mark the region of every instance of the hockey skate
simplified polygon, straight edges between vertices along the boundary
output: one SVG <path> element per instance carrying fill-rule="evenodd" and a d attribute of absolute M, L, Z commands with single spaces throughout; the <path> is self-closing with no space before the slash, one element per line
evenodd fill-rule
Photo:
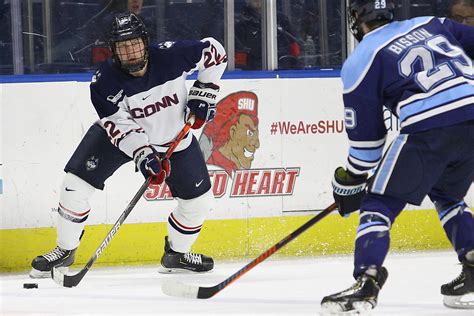
<path fill-rule="evenodd" d="M 443 301 L 444 305 L 451 308 L 464 309 L 474 309 L 474 260 L 472 261 L 465 260 L 462 264 L 462 271 L 459 276 L 450 282 L 441 286 L 441 294 L 444 295 Z"/>
<path fill-rule="evenodd" d="M 189 252 L 187 253 L 181 253 L 173 251 L 170 246 L 168 239 L 168 236 L 165 236 L 165 242 L 164 253 L 161 262 L 161 266 L 159 270 L 160 273 L 171 273 L 194 272 L 199 273 L 208 272 L 213 269 L 214 263 L 212 258 L 201 254 L 197 254 Z"/>
<path fill-rule="evenodd" d="M 32 269 L 28 275 L 32 278 L 51 278 L 51 271 L 53 267 L 60 267 L 63 271 L 67 272 L 68 267 L 72 265 L 74 261 L 77 248 L 72 250 L 66 250 L 61 248 L 58 246 L 51 251 L 43 255 L 38 256 L 31 262 Z"/>
<path fill-rule="evenodd" d="M 388 272 L 385 267 L 378 268 L 372 267 L 365 271 L 362 275 L 357 278 L 356 283 L 346 290 L 324 297 L 321 303 L 322 311 L 325 314 L 351 312 L 356 312 L 360 313 L 369 311 L 376 307 L 378 294 L 388 276 Z"/>

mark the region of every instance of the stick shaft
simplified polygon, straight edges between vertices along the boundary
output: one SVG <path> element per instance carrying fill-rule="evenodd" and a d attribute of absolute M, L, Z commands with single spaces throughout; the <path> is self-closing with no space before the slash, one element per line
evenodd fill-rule
<path fill-rule="evenodd" d="M 264 252 L 241 269 L 217 285 L 212 287 L 199 287 L 197 298 L 209 298 L 213 296 L 235 281 L 263 261 L 272 255 L 287 244 L 293 240 L 309 228 L 336 209 L 336 205 L 337 204 L 333 203 L 320 213 L 315 216 L 309 220 L 304 224 L 284 238 Z"/>

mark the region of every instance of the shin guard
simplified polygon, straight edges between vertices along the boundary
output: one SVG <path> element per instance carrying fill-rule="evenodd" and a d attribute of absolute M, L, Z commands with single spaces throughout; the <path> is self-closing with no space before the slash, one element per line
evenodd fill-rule
<path fill-rule="evenodd" d="M 169 241 L 171 249 L 177 252 L 185 253 L 190 251 L 193 244 L 197 238 L 203 223 L 208 213 L 212 207 L 214 200 L 212 190 L 210 190 L 197 198 L 186 200 L 178 198 L 178 207 L 168 216 L 168 227 Z"/>
<path fill-rule="evenodd" d="M 58 210 L 57 241 L 57 245 L 63 249 L 69 250 L 77 248 L 79 244 L 81 234 L 85 226 L 85 222 L 89 216 L 90 210 L 90 206 L 89 202 L 95 190 L 92 186 L 80 178 L 71 173 L 67 173 L 61 187 L 60 198 Z"/>

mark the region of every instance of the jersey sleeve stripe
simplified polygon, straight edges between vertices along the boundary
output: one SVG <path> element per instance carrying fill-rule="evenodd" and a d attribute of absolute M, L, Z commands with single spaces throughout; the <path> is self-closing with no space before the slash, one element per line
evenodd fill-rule
<path fill-rule="evenodd" d="M 358 149 L 351 147 L 350 147 L 349 151 L 349 155 L 357 159 L 358 159 L 371 162 L 380 160 L 383 151 L 383 147 L 379 147 L 374 149 Z"/>
<path fill-rule="evenodd" d="M 347 163 L 346 168 L 347 170 L 356 175 L 365 175 L 373 168 L 364 168 L 359 166 L 355 167 L 353 164 Z"/>
<path fill-rule="evenodd" d="M 380 160 L 381 159 L 379 159 L 375 161 L 363 161 L 355 158 L 351 156 L 348 157 L 350 163 L 354 165 L 357 165 L 362 167 L 371 169 L 377 166 L 377 165 Z"/>
<path fill-rule="evenodd" d="M 372 141 L 356 141 L 350 140 L 349 143 L 350 146 L 356 148 L 370 148 L 383 147 L 385 143 L 386 139 L 386 137 L 383 138 L 378 140 Z"/>

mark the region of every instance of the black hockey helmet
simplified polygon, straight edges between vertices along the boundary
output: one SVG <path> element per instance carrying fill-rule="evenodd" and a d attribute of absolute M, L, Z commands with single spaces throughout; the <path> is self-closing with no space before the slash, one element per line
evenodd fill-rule
<path fill-rule="evenodd" d="M 148 59 L 148 54 L 149 36 L 143 21 L 137 14 L 127 11 L 126 12 L 118 14 L 113 17 L 112 25 L 109 36 L 109 44 L 113 57 L 115 63 L 128 73 L 136 72 L 142 70 L 145 66 Z M 118 55 L 116 43 L 135 39 L 140 38 L 143 40 L 144 46 L 142 53 L 141 52 L 142 57 L 139 61 L 135 61 L 131 63 L 123 63 Z"/>
<path fill-rule="evenodd" d="M 365 35 L 361 29 L 361 24 L 365 23 L 369 26 L 375 22 L 383 21 L 390 22 L 394 20 L 394 16 L 395 6 L 392 0 L 349 0 L 348 11 L 348 21 L 350 30 L 357 40 L 361 41 L 364 35 Z"/>

